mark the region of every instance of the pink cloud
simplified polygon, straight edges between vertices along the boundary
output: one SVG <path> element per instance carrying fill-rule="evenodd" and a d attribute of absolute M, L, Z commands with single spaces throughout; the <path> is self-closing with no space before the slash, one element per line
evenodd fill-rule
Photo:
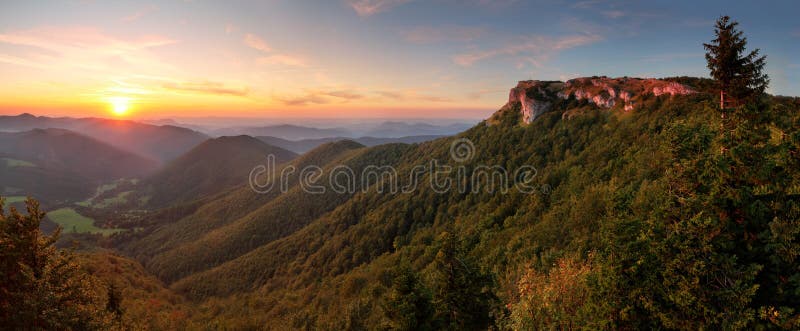
<path fill-rule="evenodd" d="M 451 102 L 452 99 L 445 97 L 433 95 L 421 94 L 416 91 L 412 90 L 396 91 L 398 90 L 381 90 L 373 92 L 382 97 L 387 99 L 398 100 L 415 100 L 433 102 Z"/>
<path fill-rule="evenodd" d="M 193 83 L 189 82 L 179 83 L 166 83 L 162 84 L 163 88 L 168 90 L 175 91 L 191 92 L 196 93 L 227 96 L 247 96 L 250 90 L 246 87 L 240 88 L 226 87 L 223 83 L 204 81 L 202 82 L 197 82 Z"/>
<path fill-rule="evenodd" d="M 412 1 L 413 0 L 347 0 L 347 4 L 356 11 L 359 16 L 364 17 L 370 16 L 378 13 L 386 11 L 396 6 Z"/>
<path fill-rule="evenodd" d="M 256 62 L 260 64 L 273 65 L 281 65 L 299 67 L 307 67 L 306 61 L 302 58 L 290 55 L 284 54 L 274 54 L 269 56 L 259 57 Z"/>
<path fill-rule="evenodd" d="M 4 43 L 31 47 L 35 50 L 26 50 L 24 56 L 27 58 L 36 59 L 39 66 L 56 68 L 77 67 L 85 69 L 102 70 L 120 66 L 118 62 L 123 61 L 129 68 L 134 69 L 138 65 L 156 70 L 162 69 L 166 66 L 156 59 L 149 49 L 175 43 L 176 41 L 166 37 L 157 35 L 146 35 L 131 39 L 124 39 L 110 36 L 95 28 L 87 27 L 41 27 L 28 30 L 13 31 L 0 34 L 0 43 Z M 7 59 L 15 55 L 5 54 Z"/>
<path fill-rule="evenodd" d="M 351 90 L 345 89 L 341 89 L 337 90 L 314 90 L 308 91 L 303 95 L 291 97 L 275 97 L 286 105 L 291 106 L 302 106 L 314 104 L 320 105 L 334 103 L 346 103 L 350 101 L 363 98 L 363 95 Z"/>
<path fill-rule="evenodd" d="M 555 38 L 544 36 L 538 36 L 523 38 L 518 42 L 509 44 L 503 47 L 485 50 L 478 50 L 459 54 L 453 57 L 454 62 L 462 66 L 470 66 L 477 62 L 500 56 L 511 56 L 517 59 L 518 64 L 528 62 L 538 66 L 553 55 L 561 51 L 593 43 L 602 40 L 602 36 L 591 34 L 580 34 Z"/>
<path fill-rule="evenodd" d="M 262 52 L 270 52 L 271 48 L 265 41 L 256 35 L 251 33 L 245 34 L 244 42 L 246 45 L 254 49 L 258 50 Z"/>

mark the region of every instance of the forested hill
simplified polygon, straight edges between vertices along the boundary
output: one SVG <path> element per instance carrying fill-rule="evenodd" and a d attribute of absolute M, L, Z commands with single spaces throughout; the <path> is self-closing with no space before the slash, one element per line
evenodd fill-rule
<path fill-rule="evenodd" d="M 337 165 L 346 165 L 358 172 L 369 165 L 395 167 L 401 188 L 418 178 L 416 189 L 401 193 L 387 190 L 388 180 L 367 181 L 369 190 L 337 195 L 329 185 L 325 194 L 314 194 L 301 189 L 295 176 L 285 193 L 258 195 L 243 188 L 218 197 L 190 213 L 124 240 L 120 246 L 177 291 L 218 311 L 213 317 L 196 316 L 237 328 L 279 325 L 297 329 L 428 328 L 486 329 L 490 325 L 523 329 L 550 328 L 688 328 L 699 325 L 728 328 L 759 325 L 792 326 L 800 319 L 795 304 L 800 301 L 798 192 L 800 188 L 800 100 L 769 96 L 721 116 L 708 80 L 679 78 L 656 81 L 589 78 L 574 83 L 548 82 L 516 86 L 509 103 L 488 120 L 459 135 L 414 145 L 390 145 L 367 148 L 346 141 L 322 146 L 309 153 L 328 179 Z M 449 191 L 430 184 L 435 171 L 416 167 L 430 165 L 432 159 L 455 170 L 433 180 L 451 179 Z M 493 187 L 477 174 L 489 167 L 502 168 L 510 175 Z M 298 168 L 313 159 L 307 156 L 292 161 Z"/>
<path fill-rule="evenodd" d="M 163 169 L 143 180 L 141 184 L 142 192 L 136 193 L 146 197 L 148 206 L 161 207 L 187 202 L 234 187 L 246 184 L 248 175 L 253 167 L 266 162 L 267 156 L 272 155 L 279 164 L 290 160 L 298 155 L 287 150 L 267 144 L 257 139 L 247 136 L 235 136 L 210 139 L 200 144 L 166 165 Z"/>

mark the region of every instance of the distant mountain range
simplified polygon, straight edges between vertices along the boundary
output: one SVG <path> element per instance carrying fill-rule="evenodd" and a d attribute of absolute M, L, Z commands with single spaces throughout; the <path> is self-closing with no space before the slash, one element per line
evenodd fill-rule
<path fill-rule="evenodd" d="M 473 125 L 469 123 L 445 124 L 441 125 L 420 122 L 390 121 L 369 124 L 361 123 L 344 124 L 338 127 L 323 128 L 290 124 L 259 126 L 238 126 L 214 129 L 208 126 L 190 124 L 169 119 L 136 121 L 95 118 L 80 118 L 35 116 L 28 113 L 14 116 L 0 116 L 0 131 L 25 131 L 37 128 L 58 128 L 72 130 L 118 147 L 164 163 L 171 161 L 210 137 L 249 135 L 260 138 L 268 143 L 300 153 L 313 149 L 323 143 L 345 139 L 352 139 L 368 146 L 397 142 L 408 143 L 422 142 L 443 136 L 454 135 L 467 129 Z"/>
<path fill-rule="evenodd" d="M 29 131 L 0 134 L 0 194 L 5 196 L 30 195 L 47 202 L 68 201 L 79 201 L 91 195 L 99 184 L 119 178 L 140 177 L 156 170 L 158 162 L 117 148 L 87 136 L 63 129 L 36 129 Z"/>
<path fill-rule="evenodd" d="M 410 144 L 423 142 L 443 137 L 438 135 L 427 135 L 423 136 L 410 136 L 395 138 L 364 137 L 356 138 L 337 137 L 313 139 L 294 140 L 290 140 L 269 136 L 263 136 L 255 137 L 268 144 L 286 149 L 294 152 L 300 154 L 304 153 L 326 143 L 345 140 L 351 140 L 366 146 L 373 146 L 392 143 L 403 143 Z"/>
<path fill-rule="evenodd" d="M 452 124 L 443 126 L 424 123 L 410 123 L 404 122 L 391 121 L 382 123 L 375 127 L 363 133 L 363 136 L 383 138 L 391 138 L 398 137 L 435 135 L 440 136 L 454 135 L 468 129 L 474 125 L 465 123 Z"/>
<path fill-rule="evenodd" d="M 394 121 L 388 121 L 376 124 L 354 124 L 331 128 L 319 128 L 288 124 L 253 127 L 234 127 L 212 130 L 207 133 L 213 136 L 221 136 L 242 135 L 275 137 L 287 140 L 301 140 L 331 138 L 354 138 L 363 137 L 386 138 L 397 138 L 413 136 L 446 136 L 456 134 L 465 130 L 474 124 L 462 123 L 443 125 L 437 125 L 425 123 L 413 123 Z"/>
<path fill-rule="evenodd" d="M 212 131 L 210 135 L 217 136 L 229 136 L 238 135 L 261 136 L 272 136 L 290 140 L 312 139 L 316 139 L 332 137 L 349 136 L 350 132 L 344 129 L 335 128 L 327 129 L 316 128 L 285 124 L 283 125 L 278 125 L 259 127 L 242 127 L 226 128 Z"/>
<path fill-rule="evenodd" d="M 208 138 L 205 134 L 185 128 L 168 125 L 157 126 L 133 121 L 96 118 L 56 118 L 26 114 L 14 116 L 0 116 L 0 131 L 25 131 L 33 129 L 41 129 L 56 128 L 70 130 L 96 139 L 124 150 L 161 162 L 167 162 L 177 157 Z"/>

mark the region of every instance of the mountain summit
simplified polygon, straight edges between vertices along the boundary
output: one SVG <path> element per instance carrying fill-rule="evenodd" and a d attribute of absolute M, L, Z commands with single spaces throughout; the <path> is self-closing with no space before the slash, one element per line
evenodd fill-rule
<path fill-rule="evenodd" d="M 617 107 L 625 111 L 634 110 L 639 100 L 648 95 L 660 96 L 667 94 L 671 96 L 691 94 L 696 92 L 692 88 L 677 82 L 661 79 L 624 77 L 620 78 L 596 77 L 584 77 L 572 79 L 565 82 L 555 81 L 528 80 L 518 82 L 517 86 L 510 90 L 508 102 L 500 111 L 512 108 L 516 103 L 520 104 L 520 110 L 524 123 L 530 123 L 542 114 L 553 109 L 553 105 L 562 100 L 584 100 L 599 107 L 609 109 Z"/>

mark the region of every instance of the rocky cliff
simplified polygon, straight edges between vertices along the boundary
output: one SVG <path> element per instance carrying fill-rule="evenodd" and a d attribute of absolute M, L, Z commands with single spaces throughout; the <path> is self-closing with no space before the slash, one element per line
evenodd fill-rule
<path fill-rule="evenodd" d="M 696 93 L 692 89 L 679 83 L 659 79 L 591 77 L 584 77 L 570 80 L 566 82 L 556 81 L 542 81 L 536 80 L 520 81 L 517 86 L 511 89 L 508 102 L 504 109 L 510 109 L 515 103 L 519 103 L 524 123 L 530 123 L 542 114 L 550 110 L 558 99 L 567 99 L 572 96 L 578 100 L 585 100 L 602 108 L 610 109 L 617 108 L 624 111 L 631 111 L 635 109 L 639 99 L 646 94 L 651 94 L 655 96 L 668 95 L 672 96 Z"/>

